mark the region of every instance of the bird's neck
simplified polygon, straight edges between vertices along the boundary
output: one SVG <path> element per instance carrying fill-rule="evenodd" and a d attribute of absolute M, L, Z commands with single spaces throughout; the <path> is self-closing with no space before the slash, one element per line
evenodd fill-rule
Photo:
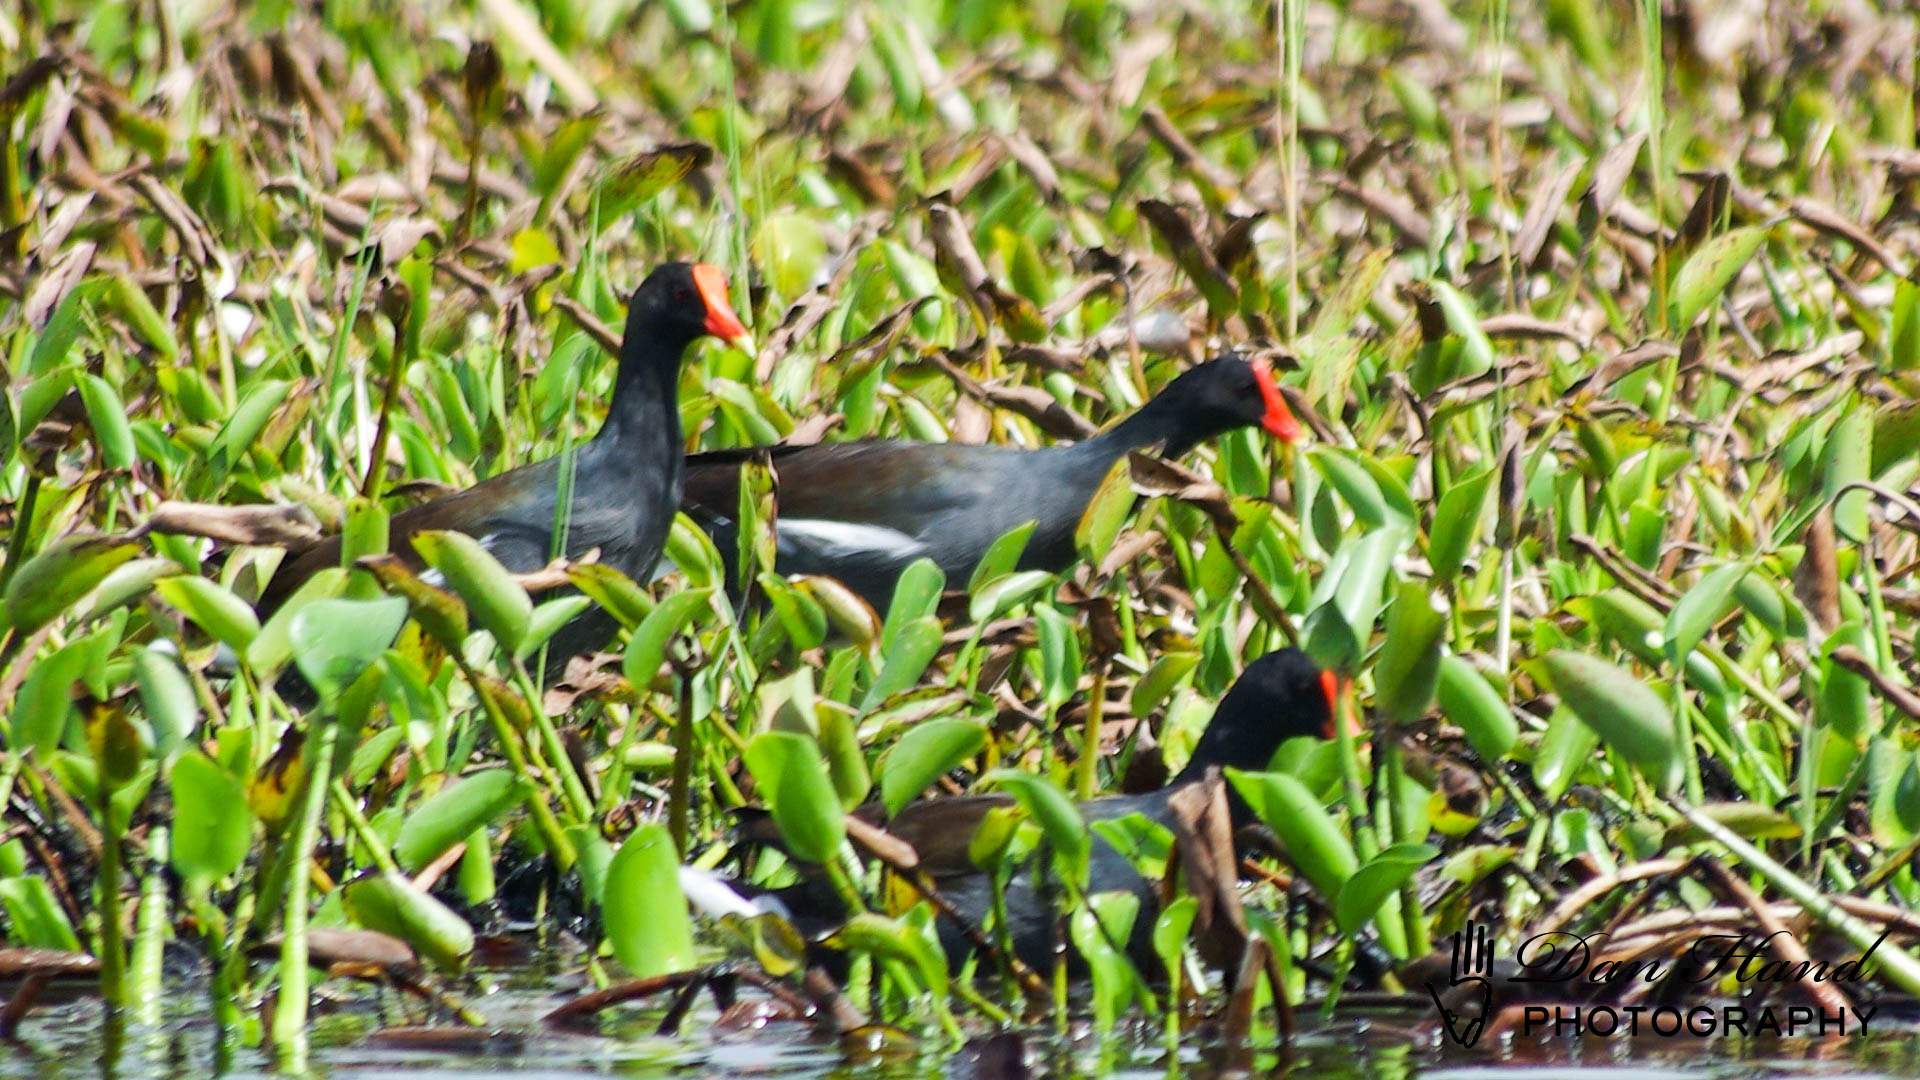
<path fill-rule="evenodd" d="M 686 343 L 651 340 L 622 353 L 606 419 L 594 440 L 597 447 L 620 448 L 619 457 L 631 454 L 641 447 L 667 446 L 678 452 L 682 447 L 678 400 L 679 371 Z M 634 329 L 629 327 L 629 341 L 633 341 Z"/>
<path fill-rule="evenodd" d="M 1120 423 L 1088 441 L 1089 446 L 1098 445 L 1114 456 L 1160 444 L 1168 456 L 1178 456 L 1194 442 L 1182 414 L 1163 396 L 1152 399 Z"/>
<path fill-rule="evenodd" d="M 1182 770 L 1169 782 L 1172 786 L 1202 779 L 1209 767 L 1234 768 L 1245 771 L 1258 771 L 1266 769 L 1276 748 L 1271 738 L 1262 737 L 1255 724 L 1231 723 L 1224 714 L 1229 705 L 1224 701 L 1199 740 L 1190 759 Z"/>

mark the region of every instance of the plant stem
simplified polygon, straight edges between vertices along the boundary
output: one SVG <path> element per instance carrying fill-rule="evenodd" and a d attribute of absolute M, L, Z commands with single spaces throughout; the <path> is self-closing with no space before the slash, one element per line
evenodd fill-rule
<path fill-rule="evenodd" d="M 98 804 L 101 821 L 102 843 L 98 876 L 95 887 L 100 926 L 99 939 L 100 986 L 102 997 L 111 1009 L 126 1006 L 125 973 L 126 957 L 123 934 L 120 888 L 123 867 L 122 836 L 112 805 L 112 786 L 102 774 Z"/>
<path fill-rule="evenodd" d="M 292 838 L 282 926 L 282 940 L 279 967 L 279 990 L 271 1028 L 272 1041 L 295 1062 L 303 1060 L 308 1001 L 309 948 L 307 930 L 312 854 L 316 846 L 331 777 L 332 758 L 339 725 L 330 717 L 317 720 L 309 748 L 309 777 Z"/>
<path fill-rule="evenodd" d="M 681 679 L 673 738 L 674 754 L 669 811 L 670 834 L 677 850 L 684 859 L 689 851 L 689 833 L 691 812 L 693 759 L 695 751 L 692 708 L 693 689 L 690 675 Z"/>

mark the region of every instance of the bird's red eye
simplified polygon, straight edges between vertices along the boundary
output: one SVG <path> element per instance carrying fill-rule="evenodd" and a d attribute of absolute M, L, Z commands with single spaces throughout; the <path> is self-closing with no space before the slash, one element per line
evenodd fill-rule
<path fill-rule="evenodd" d="M 694 298 L 692 291 L 685 287 L 678 287 L 674 293 L 674 299 L 677 304 L 689 305 L 693 302 Z"/>

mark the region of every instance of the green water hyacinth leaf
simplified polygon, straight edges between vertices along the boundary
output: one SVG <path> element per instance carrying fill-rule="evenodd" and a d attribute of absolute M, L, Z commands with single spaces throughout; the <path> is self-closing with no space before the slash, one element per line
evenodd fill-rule
<path fill-rule="evenodd" d="M 392 935 L 410 944 L 418 953 L 444 969 L 459 970 L 474 948 L 474 934 L 469 924 L 441 902 L 399 875 L 379 874 L 348 883 L 342 893 L 346 912 L 361 927 Z"/>
<path fill-rule="evenodd" d="M 1421 717 L 1434 695 L 1442 656 L 1447 617 L 1445 601 L 1424 583 L 1410 581 L 1400 584 L 1387 614 L 1385 640 L 1374 664 L 1375 708 L 1396 723 L 1409 724 Z"/>
<path fill-rule="evenodd" d="M 920 558 L 909 564 L 901 573 L 890 601 L 886 617 L 882 625 L 879 643 L 883 653 L 891 649 L 901 629 L 914 621 L 934 614 L 946 585 L 945 573 L 930 558 Z"/>
<path fill-rule="evenodd" d="M 818 710 L 819 733 L 818 741 L 828 764 L 830 776 L 843 808 L 849 810 L 865 801 L 873 785 L 865 754 L 860 744 L 854 718 L 849 711 L 832 704 Z"/>
<path fill-rule="evenodd" d="M 442 574 L 449 588 L 465 602 L 474 619 L 492 634 L 499 645 L 510 652 L 517 649 L 526 636 L 532 618 L 532 600 L 511 573 L 494 558 L 477 539 L 458 532 L 431 529 L 413 536 L 413 545 L 427 564 Z"/>
<path fill-rule="evenodd" d="M 213 580 L 189 575 L 179 575 L 162 579 L 155 583 L 155 590 L 164 601 L 185 615 L 210 635 L 243 656 L 260 630 L 260 623 L 251 606 Z"/>
<path fill-rule="evenodd" d="M 796 578 L 793 583 L 799 594 L 819 607 L 832 631 L 863 650 L 877 640 L 881 629 L 880 619 L 865 599 L 834 578 L 808 575 Z"/>
<path fill-rule="evenodd" d="M 1074 537 L 1076 549 L 1086 561 L 1096 566 L 1113 546 L 1133 507 L 1136 498 L 1127 461 L 1124 457 L 1114 463 L 1086 507 L 1076 525 Z"/>
<path fill-rule="evenodd" d="M 1869 733 L 1871 689 L 1866 679 L 1830 658 L 1832 651 L 1842 645 L 1850 645 L 1868 655 L 1870 648 L 1865 627 L 1860 622 L 1847 622 L 1836 628 L 1828 638 L 1824 650 L 1826 655 L 1821 664 L 1822 676 L 1815 713 L 1820 723 L 1845 739 L 1857 741 Z"/>
<path fill-rule="evenodd" d="M 102 466 L 110 470 L 126 469 L 134 462 L 135 446 L 125 406 L 117 390 L 102 377 L 88 373 L 77 377 L 76 384 L 100 453 Z"/>
<path fill-rule="evenodd" d="M 179 345 L 169 322 L 157 309 L 141 287 L 129 276 L 122 272 L 109 277 L 109 286 L 101 295 L 102 305 L 118 314 L 162 359 L 170 361 L 178 356 Z"/>
<path fill-rule="evenodd" d="M 1295 865 L 1323 896 L 1334 902 L 1360 866 L 1345 831 L 1330 817 L 1319 798 L 1295 777 L 1279 772 L 1246 772 L 1229 767 L 1225 776 L 1258 818 L 1278 835 Z"/>
<path fill-rule="evenodd" d="M 982 785 L 1007 790 L 1039 827 L 1053 851 L 1056 867 L 1068 880 L 1083 888 L 1087 880 L 1092 836 L 1078 807 L 1059 786 L 1044 777 L 1012 769 L 998 769 L 981 778 Z"/>
<path fill-rule="evenodd" d="M 687 901 L 679 881 L 679 860 L 667 826 L 659 822 L 650 822 L 637 828 L 622 844 L 607 868 L 602 902 L 608 938 L 619 961 L 634 978 L 641 978 L 687 970 L 694 966 L 694 945 Z"/>
<path fill-rule="evenodd" d="M 1895 371 L 1911 371 L 1920 368 L 1920 284 L 1904 278 L 1895 283 L 1894 303 L 1887 349 L 1888 366 Z"/>
<path fill-rule="evenodd" d="M 949 973 L 945 954 L 923 934 L 900 920 L 869 912 L 862 912 L 854 915 L 827 940 L 829 944 L 844 950 L 897 961 L 905 964 L 921 978 L 924 988 L 937 995 L 946 995 L 949 987 Z"/>
<path fill-rule="evenodd" d="M 393 845 L 393 856 L 409 873 L 417 873 L 466 837 L 488 825 L 523 802 L 530 793 L 528 782 L 506 767 L 474 773 L 445 787 L 408 812 Z"/>
<path fill-rule="evenodd" d="M 348 572 L 339 567 L 326 567 L 316 572 L 282 603 L 266 621 L 246 652 L 247 663 L 257 672 L 266 673 L 276 671 L 293 657 L 291 627 L 295 616 L 309 605 L 319 600 L 337 597 L 344 592 L 348 581 Z"/>
<path fill-rule="evenodd" d="M 396 596 L 373 600 L 321 599 L 309 604 L 296 615 L 288 632 L 297 667 L 323 700 L 330 700 L 379 658 L 399 633 L 408 615 L 407 603 Z"/>
<path fill-rule="evenodd" d="M 50 753 L 57 747 L 73 713 L 71 698 L 73 685 L 82 678 L 90 659 L 88 644 L 85 640 L 74 642 L 34 660 L 10 710 L 9 748 L 16 752 L 31 751 L 42 754 Z"/>
<path fill-rule="evenodd" d="M 123 537 L 91 535 L 62 538 L 28 559 L 8 581 L 3 602 L 8 623 L 19 637 L 35 632 L 86 595 L 112 571 L 134 557 L 139 546 Z"/>
<path fill-rule="evenodd" d="M 567 838 L 578 854 L 582 895 L 590 904 L 598 906 L 604 903 L 606 884 L 610 867 L 616 852 L 596 825 L 571 825 L 565 830 Z"/>
<path fill-rule="evenodd" d="M 881 798 L 887 814 L 890 818 L 940 777 L 980 752 L 986 743 L 989 734 L 984 724 L 971 720 L 950 717 L 929 720 L 907 731 L 882 758 L 879 767 Z"/>
<path fill-rule="evenodd" d="M 637 688 L 651 686 L 665 659 L 667 647 L 676 635 L 694 623 L 705 612 L 710 612 L 713 590 L 703 588 L 676 592 L 663 599 L 634 631 L 630 638 L 623 663 L 623 672 Z"/>
<path fill-rule="evenodd" d="M 1071 618 L 1051 605 L 1041 605 L 1034 612 L 1041 659 L 1041 671 L 1044 699 L 1049 710 L 1058 708 L 1070 699 L 1077 690 L 1079 677 L 1084 670 L 1078 641 Z"/>
<path fill-rule="evenodd" d="M 1645 601 L 1621 588 L 1615 587 L 1590 597 L 1595 625 L 1601 634 L 1650 665 L 1658 665 L 1664 658 L 1662 647 L 1665 640 L 1664 621 L 1658 611 Z"/>
<path fill-rule="evenodd" d="M 1077 950 L 1086 961 L 1092 977 L 1094 1024 L 1101 1031 L 1111 1030 L 1118 1021 L 1122 1011 L 1137 1000 L 1150 1014 L 1157 1009 L 1143 982 L 1124 950 L 1139 914 L 1140 898 L 1131 892 L 1105 891 L 1088 897 L 1088 903 L 1074 911 L 1069 921 L 1069 934 Z"/>
<path fill-rule="evenodd" d="M 703 588 L 724 587 L 723 563 L 717 549 L 705 532 L 689 519 L 683 512 L 676 516 L 669 532 L 666 549 L 666 558 L 681 571 L 690 585 Z"/>
<path fill-rule="evenodd" d="M 1202 655 L 1195 651 L 1169 651 L 1156 658 L 1146 672 L 1135 682 L 1129 701 L 1131 711 L 1134 716 L 1146 716 L 1161 705 L 1199 664 Z"/>
<path fill-rule="evenodd" d="M 1198 900 L 1190 894 L 1183 894 L 1166 905 L 1157 916 L 1152 931 L 1152 941 L 1155 953 L 1161 961 L 1164 969 L 1176 978 L 1183 967 L 1183 956 L 1198 910 Z"/>
<path fill-rule="evenodd" d="M 1439 663 L 1436 689 L 1439 705 L 1448 721 L 1461 728 L 1471 746 L 1485 761 L 1492 763 L 1502 760 L 1518 739 L 1518 725 L 1500 692 L 1472 664 L 1458 656 L 1447 655 Z"/>
<path fill-rule="evenodd" d="M 1857 543 L 1865 542 L 1871 526 L 1868 515 L 1869 493 L 1863 489 L 1847 488 L 1849 484 L 1870 479 L 1873 451 L 1874 416 L 1872 410 L 1862 404 L 1855 404 L 1832 428 L 1823 447 L 1821 466 L 1823 495 L 1833 500 L 1833 520 L 1835 529 L 1844 537 Z"/>
<path fill-rule="evenodd" d="M 984 623 L 1000 617 L 1016 607 L 1037 597 L 1054 581 L 1054 575 L 1046 571 L 1032 570 L 1011 573 L 1000 577 L 983 586 L 972 595 L 969 604 L 969 618 L 976 623 Z"/>
<path fill-rule="evenodd" d="M 566 572 L 569 582 L 619 621 L 624 628 L 631 630 L 638 626 L 654 608 L 654 600 L 627 576 L 616 569 L 600 563 L 570 565 Z"/>
<path fill-rule="evenodd" d="M 563 628 L 584 612 L 593 602 L 588 596 L 568 595 L 559 597 L 536 606 L 532 613 L 526 635 L 515 651 L 516 659 L 524 659 L 536 652 Z"/>
<path fill-rule="evenodd" d="M 459 650 L 468 635 L 468 612 L 466 606 L 452 593 L 425 582 L 396 556 L 378 555 L 363 559 L 359 565 L 373 575 L 383 589 L 406 600 L 411 614 L 424 632 L 448 651 Z"/>
<path fill-rule="evenodd" d="M 174 659 L 151 648 L 134 650 L 132 657 L 133 674 L 143 712 L 152 727 L 156 754 L 163 758 L 171 755 L 191 738 L 200 720 L 199 704 L 190 681 Z"/>
<path fill-rule="evenodd" d="M 476 906 L 488 903 L 497 894 L 497 881 L 494 869 L 494 854 L 489 835 L 485 829 L 478 829 L 468 837 L 457 871 L 457 880 L 463 898 L 469 905 Z"/>
<path fill-rule="evenodd" d="M 205 452 L 216 473 L 222 476 L 252 447 L 273 414 L 285 400 L 292 387 L 287 380 L 265 380 L 255 384 L 246 394 Z"/>
<path fill-rule="evenodd" d="M 1350 934 L 1355 933 L 1380 912 L 1382 905 L 1422 868 L 1440 855 L 1439 849 L 1425 843 L 1406 843 L 1392 846 L 1380 852 L 1356 870 L 1341 887 L 1335 904 L 1336 920 L 1342 930 Z"/>
<path fill-rule="evenodd" d="M 1670 326 L 1675 335 L 1686 331 L 1700 314 L 1719 299 L 1766 240 L 1767 230 L 1762 227 L 1749 227 L 1731 230 L 1700 245 L 1687 260 L 1674 277 L 1671 289 L 1670 310 Z"/>
<path fill-rule="evenodd" d="M 17 876 L 0 880 L 0 908 L 4 908 L 11 931 L 9 940 L 21 946 L 79 952 L 83 949 L 71 924 L 46 881 L 38 876 Z"/>
<path fill-rule="evenodd" d="M 1751 570 L 1750 564 L 1739 562 L 1721 566 L 1702 576 L 1675 604 L 1665 623 L 1665 643 L 1668 660 L 1680 665 L 1712 628 L 1735 608 L 1737 600 L 1736 586 Z"/>
<path fill-rule="evenodd" d="M 1359 523 L 1366 528 L 1375 529 L 1391 523 L 1402 524 L 1407 520 L 1395 509 L 1391 507 L 1374 476 L 1349 454 L 1330 448 L 1316 448 L 1308 452 L 1308 459 L 1346 503 Z"/>
<path fill-rule="evenodd" d="M 81 617 L 84 622 L 99 618 L 146 595 L 160 578 L 182 573 L 182 567 L 171 559 L 151 557 L 132 559 L 116 567 L 105 575 L 91 593 L 91 599 L 87 609 Z"/>
<path fill-rule="evenodd" d="M 235 873 L 243 864 L 251 844 L 252 818 L 242 781 L 196 749 L 183 752 L 173 763 L 170 781 L 174 812 L 169 858 L 183 879 L 202 887 Z"/>
<path fill-rule="evenodd" d="M 1479 521 L 1495 476 L 1494 470 L 1488 468 L 1454 483 L 1441 498 L 1435 513 L 1428 546 L 1428 561 L 1435 577 L 1442 580 L 1450 580 L 1459 572 L 1478 529 Z"/>
<path fill-rule="evenodd" d="M 1877 477 L 1920 452 L 1920 400 L 1909 399 L 1890 402 L 1880 407 L 1874 418 L 1871 472 Z"/>
<path fill-rule="evenodd" d="M 914 619 L 901 628 L 890 645 L 884 651 L 879 673 L 861 700 L 862 712 L 873 709 L 894 695 L 914 687 L 938 653 L 945 634 L 936 616 L 928 615 Z"/>
<path fill-rule="evenodd" d="M 743 757 L 787 845 L 797 858 L 823 864 L 837 857 L 845 836 L 844 816 L 826 764 L 814 739 L 787 731 L 767 731 L 753 737 Z"/>
<path fill-rule="evenodd" d="M 1449 375 L 1447 381 L 1477 377 L 1491 370 L 1494 362 L 1493 347 L 1470 301 L 1448 282 L 1437 280 L 1428 283 L 1447 323 L 1448 330 L 1460 340 L 1461 346 L 1456 365 Z"/>
<path fill-rule="evenodd" d="M 825 640 L 828 629 L 827 613 L 812 597 L 804 593 L 776 574 L 768 572 L 759 575 L 756 581 L 795 650 L 803 652 L 815 648 Z"/>
<path fill-rule="evenodd" d="M 1556 692 L 1578 718 L 1611 747 L 1639 769 L 1658 790 L 1670 790 L 1679 782 L 1681 748 L 1674 721 L 1662 697 L 1628 672 L 1604 660 L 1568 650 L 1558 650 L 1545 657 L 1546 670 Z"/>
<path fill-rule="evenodd" d="M 1557 800 L 1565 794 L 1580 771 L 1591 762 L 1600 741 L 1594 729 L 1585 724 L 1567 707 L 1555 711 L 1549 718 L 1547 728 L 1540 740 L 1532 765 L 1535 782 L 1550 800 Z"/>
<path fill-rule="evenodd" d="M 968 586 L 969 593 L 978 594 L 989 585 L 998 582 L 1014 571 L 1037 525 L 1036 521 L 1028 521 L 1008 530 L 992 542 L 985 551 L 971 573 Z"/>

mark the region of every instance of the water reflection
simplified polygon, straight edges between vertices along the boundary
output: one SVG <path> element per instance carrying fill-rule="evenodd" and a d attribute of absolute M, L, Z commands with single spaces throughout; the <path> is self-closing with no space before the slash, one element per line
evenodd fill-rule
<path fill-rule="evenodd" d="M 1207 1077 L 1222 1075 L 1220 1055 L 1204 1029 L 1190 1032 L 1173 1060 L 1168 1058 L 1157 1023 L 1124 1026 L 1102 1042 L 1081 1023 L 1063 1040 L 1049 1029 L 1016 1037 L 985 1033 L 957 1051 L 932 1043 L 916 1058 L 898 1062 L 848 1062 L 834 1046 L 815 1039 L 808 1025 L 738 1009 L 724 1018 L 703 998 L 678 1038 L 653 1034 L 664 1008 L 614 1010 L 587 1034 L 543 1029 L 539 1017 L 579 989 L 579 978 L 538 964 L 511 974 L 483 973 L 472 1003 L 492 1027 L 513 1037 L 465 1040 L 439 1030 L 394 1031 L 398 1026 L 430 1022 L 415 1004 L 395 994 L 330 981 L 316 1007 L 311 1035 L 312 1076 L 465 1078 L 614 1076 L 638 1078 L 705 1076 L 800 1077 L 953 1077 L 962 1080 L 1020 1080 L 1022 1076 Z M 1600 1074 L 1627 1080 L 1739 1077 L 1888 1077 L 1920 1074 L 1920 1024 L 1890 1023 L 1861 1038 L 1683 1041 L 1656 1039 L 1557 1039 L 1500 1043 L 1465 1052 L 1444 1042 L 1429 1014 L 1413 1009 L 1354 1012 L 1324 1022 L 1303 1011 L 1304 1032 L 1289 1053 L 1256 1052 L 1253 1075 L 1426 1080 L 1539 1080 Z M 216 1039 L 202 986 L 172 986 L 162 1026 L 148 1027 L 108 1020 L 97 1002 L 85 995 L 51 993 L 21 1026 L 17 1041 L 0 1045 L 0 1077 L 133 1079 L 273 1076 L 274 1058 L 264 1049 Z"/>

